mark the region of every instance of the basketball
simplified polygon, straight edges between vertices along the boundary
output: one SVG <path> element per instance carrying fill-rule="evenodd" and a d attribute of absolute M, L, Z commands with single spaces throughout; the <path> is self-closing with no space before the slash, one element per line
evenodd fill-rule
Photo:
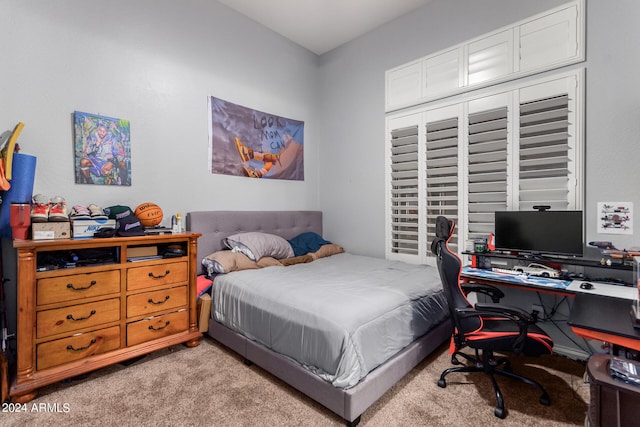
<path fill-rule="evenodd" d="M 163 212 L 161 208 L 156 204 L 151 202 L 146 202 L 137 206 L 133 214 L 140 220 L 141 224 L 145 227 L 153 227 L 161 223 L 163 216 Z"/>

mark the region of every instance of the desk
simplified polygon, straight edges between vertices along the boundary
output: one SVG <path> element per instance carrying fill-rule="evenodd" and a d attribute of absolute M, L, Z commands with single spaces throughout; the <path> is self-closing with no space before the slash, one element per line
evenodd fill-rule
<path fill-rule="evenodd" d="M 533 277 L 528 277 L 498 273 L 464 266 L 461 276 L 465 281 L 511 287 L 524 290 L 549 293 L 572 297 L 573 301 L 568 321 L 569 326 L 575 334 L 584 338 L 597 340 L 640 351 L 640 330 L 633 327 L 630 315 L 631 302 L 638 296 L 638 290 L 632 287 L 593 282 L 593 288 L 588 290 L 579 287 L 585 281 L 563 281 Z"/>
<path fill-rule="evenodd" d="M 630 315 L 631 300 L 623 298 L 584 293 L 577 293 L 575 299 L 568 322 L 574 332 L 578 335 L 587 338 L 608 342 L 620 346 L 640 351 L 640 330 L 633 327 Z"/>
<path fill-rule="evenodd" d="M 540 277 L 515 274 L 507 274 L 465 266 L 462 270 L 461 276 L 464 281 L 511 287 L 524 290 L 549 293 L 564 296 L 574 296 L 575 292 L 571 290 L 568 290 L 572 282 L 571 281 L 552 279 Z"/>

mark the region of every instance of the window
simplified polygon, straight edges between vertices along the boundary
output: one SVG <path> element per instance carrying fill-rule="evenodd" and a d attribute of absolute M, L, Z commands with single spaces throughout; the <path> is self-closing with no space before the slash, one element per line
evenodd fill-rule
<path fill-rule="evenodd" d="M 444 215 L 457 221 L 457 232 L 451 245 L 461 251 L 463 241 L 486 236 L 494 231 L 494 212 L 508 210 L 530 210 L 536 205 L 548 205 L 557 210 L 578 210 L 582 208 L 583 177 L 582 102 L 583 71 L 579 70 L 526 83 L 512 83 L 508 87 L 479 94 L 466 100 L 426 106 L 417 112 L 388 116 L 387 125 L 389 209 L 387 257 L 422 263 L 431 261 L 430 244 L 434 238 L 435 216 Z"/>

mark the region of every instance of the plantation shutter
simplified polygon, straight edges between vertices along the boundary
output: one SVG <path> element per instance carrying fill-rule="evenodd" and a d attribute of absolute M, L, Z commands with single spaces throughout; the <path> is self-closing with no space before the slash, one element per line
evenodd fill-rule
<path fill-rule="evenodd" d="M 522 90 L 519 105 L 519 138 L 518 157 L 519 163 L 518 176 L 519 198 L 516 210 L 532 210 L 533 206 L 540 205 L 550 206 L 552 210 L 581 209 L 580 193 L 576 191 L 577 175 L 581 157 L 581 151 L 576 145 L 576 118 L 575 114 L 576 82 L 574 77 L 568 77 L 545 84 L 535 86 Z"/>
<path fill-rule="evenodd" d="M 427 230 L 426 237 L 429 244 L 435 239 L 435 220 L 437 216 L 442 215 L 457 222 L 459 217 L 458 213 L 460 201 L 459 192 L 459 118 L 457 114 L 457 108 L 445 108 L 427 112 L 426 135 L 426 210 Z M 449 243 L 453 250 L 457 250 L 459 228 L 456 226 L 456 231 Z M 431 255 L 427 250 L 427 256 Z"/>
<path fill-rule="evenodd" d="M 462 246 L 458 242 L 485 237 L 494 232 L 494 212 L 508 210 L 531 210 L 538 205 L 548 205 L 553 210 L 579 210 L 583 208 L 584 155 L 582 131 L 582 99 L 581 90 L 584 73 L 579 70 L 501 91 L 477 96 L 464 102 L 434 105 L 420 112 L 389 118 L 387 122 L 390 157 L 388 162 L 389 192 L 388 203 L 390 215 L 387 224 L 387 255 L 398 260 L 410 255 L 412 261 L 432 263 L 429 246 L 435 237 L 435 219 L 439 214 L 456 221 L 458 225 L 450 246 L 460 253 Z"/>
<path fill-rule="evenodd" d="M 494 212 L 507 210 L 508 202 L 508 171 L 509 119 L 507 106 L 477 111 L 470 111 L 468 118 L 468 170 L 467 239 L 483 238 L 494 231 Z"/>
<path fill-rule="evenodd" d="M 404 127 L 390 129 L 390 196 L 391 200 L 390 207 L 390 226 L 391 243 L 390 252 L 394 254 L 419 256 L 419 149 L 418 138 L 419 127 L 417 124 Z"/>
<path fill-rule="evenodd" d="M 569 205 L 568 194 L 569 173 L 568 116 L 568 94 L 555 97 L 542 99 L 520 104 L 520 137 L 519 164 L 520 210 L 530 210 L 535 205 L 549 205 L 555 210 L 567 210 Z"/>

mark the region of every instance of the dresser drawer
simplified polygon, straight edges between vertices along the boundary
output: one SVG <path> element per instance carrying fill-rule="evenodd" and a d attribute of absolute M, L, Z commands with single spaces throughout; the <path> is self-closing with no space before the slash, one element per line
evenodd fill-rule
<path fill-rule="evenodd" d="M 71 337 L 61 339 L 47 342 L 37 345 L 37 369 L 40 370 L 77 360 L 93 355 L 98 354 L 117 349 L 120 347 L 120 326 L 114 326 L 101 330 L 75 335 Z"/>
<path fill-rule="evenodd" d="M 186 284 L 188 281 L 188 264 L 185 260 L 181 262 L 175 262 L 158 265 L 130 268 L 127 271 L 127 289 L 130 290 L 144 289 L 150 287 L 171 284 Z"/>
<path fill-rule="evenodd" d="M 188 286 L 183 286 L 155 291 L 147 292 L 135 295 L 131 295 L 127 297 L 127 317 L 131 317 L 156 313 L 163 311 L 175 310 L 187 306 L 188 294 Z"/>
<path fill-rule="evenodd" d="M 37 338 L 42 338 L 56 334 L 70 332 L 80 329 L 103 324 L 114 321 L 120 320 L 120 298 L 111 299 L 47 310 L 37 312 Z"/>
<path fill-rule="evenodd" d="M 120 271 L 115 270 L 111 271 L 57 277 L 41 279 L 37 280 L 37 297 L 36 304 L 41 305 L 69 301 L 84 298 L 116 293 L 120 291 Z"/>
<path fill-rule="evenodd" d="M 163 315 L 151 317 L 127 324 L 127 347 L 144 342 L 171 335 L 179 332 L 186 331 L 188 327 L 188 310 L 184 310 Z"/>

